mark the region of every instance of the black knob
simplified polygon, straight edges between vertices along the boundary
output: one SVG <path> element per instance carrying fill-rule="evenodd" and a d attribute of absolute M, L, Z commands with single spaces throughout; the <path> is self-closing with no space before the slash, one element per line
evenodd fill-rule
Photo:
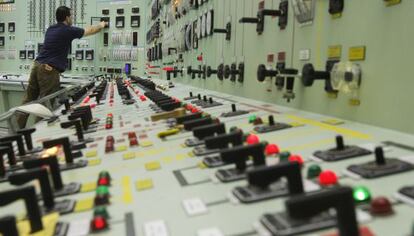
<path fill-rule="evenodd" d="M 288 213 L 291 217 L 299 219 L 308 218 L 333 208 L 336 210 L 337 223 L 339 230 L 339 235 L 344 236 L 351 236 L 360 235 L 356 218 L 355 207 L 352 188 L 348 187 L 338 187 L 336 188 L 329 189 L 315 193 L 295 196 L 286 201 L 285 204 Z"/>
<path fill-rule="evenodd" d="M 227 79 L 230 77 L 231 73 L 231 69 L 229 65 L 225 65 L 224 70 L 224 78 Z"/>
<path fill-rule="evenodd" d="M 305 64 L 302 70 L 302 82 L 304 86 L 308 87 L 313 85 L 314 80 L 329 80 L 330 78 L 330 73 L 325 71 L 315 71 L 313 65 L 309 63 L 307 64 Z"/>
<path fill-rule="evenodd" d="M 273 77 L 277 75 L 278 73 L 278 71 L 276 70 L 268 70 L 264 64 L 258 65 L 257 76 L 258 81 L 263 82 L 266 78 L 267 77 Z"/>
<path fill-rule="evenodd" d="M 209 103 L 212 104 L 214 103 L 212 102 L 214 102 L 212 97 L 209 98 Z"/>
<path fill-rule="evenodd" d="M 337 135 L 339 136 L 336 136 L 336 149 L 339 150 L 343 150 L 345 147 L 343 137 L 341 135 Z"/>
<path fill-rule="evenodd" d="M 275 125 L 274 116 L 273 115 L 269 115 L 268 120 L 268 121 L 269 126 L 274 126 Z"/>
<path fill-rule="evenodd" d="M 236 104 L 231 104 L 232 112 L 236 112 L 237 111 L 236 106 Z"/>

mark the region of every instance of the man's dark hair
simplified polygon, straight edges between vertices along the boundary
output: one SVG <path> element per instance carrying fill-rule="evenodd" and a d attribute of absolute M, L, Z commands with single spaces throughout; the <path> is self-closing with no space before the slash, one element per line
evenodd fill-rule
<path fill-rule="evenodd" d="M 56 18 L 57 22 L 61 23 L 61 22 L 65 21 L 66 17 L 71 16 L 70 9 L 71 11 L 71 9 L 65 6 L 61 6 L 57 8 L 56 13 Z"/>

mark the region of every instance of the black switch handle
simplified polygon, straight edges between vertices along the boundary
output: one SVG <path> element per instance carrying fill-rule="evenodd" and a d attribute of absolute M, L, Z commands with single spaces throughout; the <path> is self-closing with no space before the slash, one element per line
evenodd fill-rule
<path fill-rule="evenodd" d="M 197 127 L 213 123 L 213 119 L 210 117 L 206 117 L 198 119 L 183 122 L 184 128 L 186 130 L 190 131 Z"/>
<path fill-rule="evenodd" d="M 307 65 L 306 63 L 302 69 L 302 82 L 304 86 L 308 87 L 313 85 L 314 80 L 319 80 L 319 79 L 323 80 L 327 80 L 330 79 L 330 73 L 326 71 L 315 71 L 315 70 L 312 64 L 308 63 Z"/>
<path fill-rule="evenodd" d="M 0 192 L 0 206 L 4 206 L 21 199 L 25 200 L 25 205 L 28 216 L 30 223 L 31 229 L 31 233 L 37 232 L 43 229 L 43 225 L 42 223 L 40 209 L 38 204 L 35 190 L 34 186 L 29 186 Z"/>
<path fill-rule="evenodd" d="M 4 137 L 0 138 L 0 143 L 11 141 L 12 142 L 17 142 L 18 149 L 19 155 L 24 156 L 26 153 L 23 142 L 23 139 L 21 134 L 14 134 L 16 135 L 11 135 Z"/>
<path fill-rule="evenodd" d="M 65 162 L 68 163 L 73 163 L 73 158 L 70 146 L 69 138 L 68 137 L 65 137 L 61 138 L 50 140 L 43 142 L 43 147 L 46 148 L 51 148 L 60 145 L 62 145 L 63 150 L 65 157 Z"/>
<path fill-rule="evenodd" d="M 202 118 L 202 113 L 198 112 L 196 113 L 188 114 L 183 116 L 177 117 L 176 120 L 177 124 L 182 124 L 186 121 L 194 120 L 197 119 Z"/>
<path fill-rule="evenodd" d="M 3 148 L 5 147 L 0 147 L 0 177 L 3 178 L 5 177 L 6 171 L 4 163 L 3 153 L 1 153 Z"/>
<path fill-rule="evenodd" d="M 261 166 L 266 164 L 265 161 L 264 148 L 265 150 L 266 143 L 259 143 L 251 145 L 243 146 L 239 146 L 231 148 L 226 149 L 221 151 L 220 154 L 222 161 L 226 163 L 235 163 L 238 170 L 242 171 L 246 169 L 246 162 L 251 156 L 253 159 L 253 166 Z"/>
<path fill-rule="evenodd" d="M 344 150 L 345 146 L 344 143 L 343 136 L 339 135 L 337 136 L 336 137 L 336 149 L 339 150 Z"/>
<path fill-rule="evenodd" d="M 248 17 L 244 17 L 240 19 L 239 22 L 240 23 L 253 23 L 257 24 L 259 21 L 259 19 L 258 18 Z"/>
<path fill-rule="evenodd" d="M 25 140 L 26 145 L 28 150 L 32 150 L 33 149 L 32 134 L 37 130 L 34 128 L 24 128 L 26 129 L 21 129 L 17 131 L 17 133 L 23 135 Z"/>
<path fill-rule="evenodd" d="M 76 132 L 77 137 L 79 142 L 80 142 L 84 141 L 84 137 L 82 127 L 81 120 L 77 119 L 75 120 L 73 120 L 66 122 L 61 123 L 61 128 L 65 128 L 64 129 L 74 126 L 75 126 Z"/>
<path fill-rule="evenodd" d="M 2 156 L 7 155 L 9 164 L 11 166 L 15 166 L 17 163 L 14 152 L 12 143 L 11 142 L 7 142 L 5 143 L 1 143 L 0 146 L 0 156 Z"/>
<path fill-rule="evenodd" d="M 219 148 L 220 149 L 229 147 L 230 143 L 233 146 L 243 145 L 243 133 L 240 131 L 237 132 L 234 132 L 226 134 L 222 134 L 212 137 L 208 137 L 204 139 L 205 144 L 206 148 L 211 149 L 215 149 Z"/>
<path fill-rule="evenodd" d="M 348 187 L 338 187 L 322 191 L 316 193 L 312 193 L 294 197 L 291 198 L 285 202 L 286 208 L 290 216 L 294 218 L 308 218 L 335 207 L 339 233 L 340 236 L 355 236 L 359 235 L 359 231 L 357 222 L 352 188 Z"/>
<path fill-rule="evenodd" d="M 33 180 L 38 180 L 40 184 L 41 192 L 44 204 L 46 208 L 51 209 L 55 206 L 54 198 L 49 179 L 47 169 L 43 168 L 38 168 L 34 169 L 28 170 L 24 172 L 10 174 L 8 178 L 9 182 L 13 185 L 22 185 Z"/>
<path fill-rule="evenodd" d="M 274 77 L 278 75 L 278 71 L 276 70 L 268 70 L 264 64 L 262 64 L 258 66 L 257 73 L 257 80 L 261 82 L 263 82 L 264 81 L 266 77 Z"/>
<path fill-rule="evenodd" d="M 381 147 L 376 147 L 375 150 L 376 164 L 379 165 L 384 165 L 386 164 L 386 160 L 384 155 L 383 148 Z"/>
<path fill-rule="evenodd" d="M 202 140 L 207 137 L 210 136 L 221 134 L 225 133 L 225 124 L 223 123 L 219 123 L 217 124 L 212 124 L 198 127 L 193 129 L 193 135 L 200 140 Z"/>
<path fill-rule="evenodd" d="M 19 236 L 16 223 L 16 218 L 13 216 L 6 216 L 1 218 L 0 219 L 0 232 L 2 235 L 11 236 Z"/>
<path fill-rule="evenodd" d="M 282 178 L 282 177 L 286 177 L 287 181 L 288 190 L 291 195 L 296 194 L 300 194 L 304 192 L 303 182 L 302 180 L 301 169 L 299 163 L 295 162 L 283 162 L 277 165 L 258 167 L 252 170 L 247 173 L 247 178 L 249 185 L 256 186 L 264 189 L 268 188 L 270 184 Z"/>
<path fill-rule="evenodd" d="M 24 168 L 29 169 L 41 167 L 47 165 L 49 168 L 52 178 L 52 180 L 55 191 L 63 189 L 63 181 L 61 175 L 59 164 L 56 156 L 51 156 L 51 157 L 36 159 L 29 160 L 25 160 L 23 163 Z"/>
<path fill-rule="evenodd" d="M 81 119 L 84 130 L 87 130 L 89 126 L 88 116 L 86 112 L 75 112 L 77 113 L 73 113 L 69 116 L 68 117 L 69 120 L 74 120 L 79 118 Z"/>

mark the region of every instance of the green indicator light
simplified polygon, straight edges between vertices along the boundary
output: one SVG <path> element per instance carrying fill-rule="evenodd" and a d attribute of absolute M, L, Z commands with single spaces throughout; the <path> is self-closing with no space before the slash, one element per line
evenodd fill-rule
<path fill-rule="evenodd" d="M 257 118 L 256 115 L 251 115 L 249 118 L 249 123 L 253 123 L 256 119 Z"/>
<path fill-rule="evenodd" d="M 359 187 L 355 187 L 353 192 L 353 196 L 356 203 L 363 203 L 367 202 L 371 200 L 371 194 L 369 190 L 364 186 L 357 186 Z"/>
<path fill-rule="evenodd" d="M 99 186 L 96 190 L 96 194 L 99 195 L 105 195 L 109 194 L 109 190 L 107 186 Z"/>
<path fill-rule="evenodd" d="M 99 216 L 101 216 L 105 218 L 109 218 L 109 212 L 108 214 L 107 210 L 105 206 L 99 206 L 95 208 L 94 211 L 94 217 Z"/>
<path fill-rule="evenodd" d="M 279 155 L 280 160 L 283 161 L 288 161 L 288 159 L 290 156 L 291 155 L 289 151 L 288 153 L 287 151 L 285 152 L 281 152 Z"/>

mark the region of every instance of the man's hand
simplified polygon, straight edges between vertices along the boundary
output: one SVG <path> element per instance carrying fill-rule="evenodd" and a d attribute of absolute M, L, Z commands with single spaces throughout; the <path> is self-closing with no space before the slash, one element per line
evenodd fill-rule
<path fill-rule="evenodd" d="M 103 21 L 102 20 L 99 24 L 101 28 L 105 28 L 108 24 L 108 22 Z"/>

